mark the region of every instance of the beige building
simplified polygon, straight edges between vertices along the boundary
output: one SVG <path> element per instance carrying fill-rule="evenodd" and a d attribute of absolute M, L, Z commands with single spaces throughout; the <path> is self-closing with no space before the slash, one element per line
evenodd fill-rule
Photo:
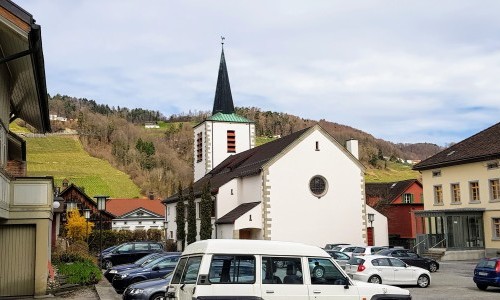
<path fill-rule="evenodd" d="M 421 172 L 424 192 L 424 211 L 416 214 L 423 218 L 426 234 L 419 237 L 420 249 L 436 248 L 445 251 L 443 259 L 459 259 L 476 258 L 484 256 L 497 256 L 500 252 L 500 122 L 462 141 L 415 165 L 413 169 Z"/>
<path fill-rule="evenodd" d="M 50 261 L 51 253 L 50 245 L 53 195 L 53 177 L 37 178 L 26 177 L 26 145 L 24 140 L 9 130 L 10 123 L 19 117 L 41 133 L 50 132 L 50 127 L 40 26 L 36 24 L 33 16 L 12 2 L 8 1 L 0 1 L 0 91 L 0 297 L 38 296 L 45 295 L 47 290 L 48 265 Z"/>

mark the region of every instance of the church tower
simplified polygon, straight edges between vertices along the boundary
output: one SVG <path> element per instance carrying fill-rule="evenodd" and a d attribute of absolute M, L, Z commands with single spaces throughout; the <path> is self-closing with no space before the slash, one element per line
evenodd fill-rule
<path fill-rule="evenodd" d="M 194 127 L 194 180 L 195 182 L 201 178 L 224 160 L 231 155 L 239 153 L 255 147 L 255 127 L 254 122 L 236 114 L 234 107 L 227 69 L 224 55 L 223 42 L 222 43 L 222 49 L 212 115 L 202 122 Z"/>

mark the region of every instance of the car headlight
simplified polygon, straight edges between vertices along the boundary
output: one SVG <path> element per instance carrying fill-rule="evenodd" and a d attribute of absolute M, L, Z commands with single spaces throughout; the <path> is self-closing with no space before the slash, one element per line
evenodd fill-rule
<path fill-rule="evenodd" d="M 109 273 L 112 274 L 116 274 L 117 272 L 117 270 L 110 270 Z"/>
<path fill-rule="evenodd" d="M 143 294 L 144 292 L 144 290 L 139 288 L 132 288 L 129 293 L 131 295 Z"/>
<path fill-rule="evenodd" d="M 122 279 L 128 277 L 129 274 L 121 274 L 118 276 Z"/>

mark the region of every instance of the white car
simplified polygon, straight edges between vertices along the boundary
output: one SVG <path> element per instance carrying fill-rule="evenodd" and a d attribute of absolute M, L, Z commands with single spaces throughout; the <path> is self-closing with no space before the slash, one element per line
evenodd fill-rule
<path fill-rule="evenodd" d="M 356 256 L 373 255 L 377 253 L 378 251 L 383 250 L 388 248 L 384 246 L 367 246 L 365 247 L 358 247 L 352 252 L 352 256 Z"/>
<path fill-rule="evenodd" d="M 347 264 L 345 270 L 346 272 L 352 279 L 371 283 L 375 283 L 391 285 L 416 285 L 420 287 L 425 288 L 430 285 L 431 277 L 430 272 L 425 269 L 408 265 L 400 259 L 378 255 L 368 255 L 366 256 L 354 256 Z"/>

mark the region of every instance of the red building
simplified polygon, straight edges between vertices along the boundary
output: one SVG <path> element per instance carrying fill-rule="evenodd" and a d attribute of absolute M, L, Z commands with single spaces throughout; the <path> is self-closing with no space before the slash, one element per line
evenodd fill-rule
<path fill-rule="evenodd" d="M 420 210 L 424 210 L 423 197 L 423 190 L 422 183 L 416 179 L 385 183 L 365 183 L 366 199 L 366 203 L 387 217 L 388 221 L 389 244 L 396 246 L 402 246 L 408 248 L 413 248 L 417 234 L 422 234 L 421 230 L 422 226 L 420 218 L 416 218 L 414 212 Z"/>

